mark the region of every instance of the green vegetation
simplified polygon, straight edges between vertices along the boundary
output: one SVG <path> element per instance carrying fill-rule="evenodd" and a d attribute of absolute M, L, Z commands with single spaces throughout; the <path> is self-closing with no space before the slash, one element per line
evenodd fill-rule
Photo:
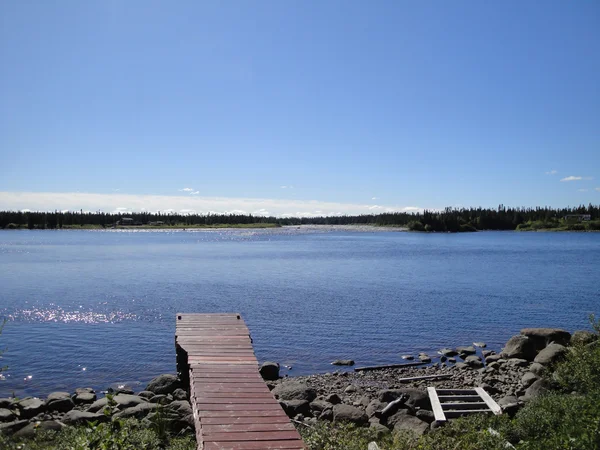
<path fill-rule="evenodd" d="M 68 427 L 59 432 L 41 430 L 31 439 L 20 439 L 8 437 L 0 434 L 0 448 L 8 450 L 63 450 L 67 449 L 80 450 L 136 450 L 140 449 L 155 450 L 169 449 L 174 450 L 196 450 L 196 442 L 194 436 L 176 437 L 171 438 L 166 441 L 160 438 L 159 434 L 152 428 L 148 428 L 138 421 L 131 419 L 118 421 L 118 426 L 112 423 L 92 424 L 86 426 Z"/>
<path fill-rule="evenodd" d="M 600 323 L 591 318 L 597 340 L 591 343 L 582 342 L 571 347 L 566 357 L 548 376 L 548 380 L 556 386 L 556 390 L 531 401 L 512 418 L 507 415 L 495 416 L 471 416 L 451 421 L 446 426 L 419 437 L 406 433 L 387 433 L 379 436 L 373 429 L 337 424 L 320 424 L 313 428 L 303 427 L 300 431 L 311 450 L 364 450 L 371 441 L 377 442 L 381 450 L 444 450 L 450 449 L 473 450 L 504 450 L 512 447 L 524 450 L 545 450 L 552 449 L 585 450 L 600 449 L 600 339 Z"/>
<path fill-rule="evenodd" d="M 0 448 L 4 449 L 19 450 L 29 449 L 34 450 L 62 450 L 66 449 L 89 450 L 135 450 L 139 449 L 156 450 L 168 449 L 173 450 L 192 450 L 196 448 L 196 442 L 194 436 L 170 436 L 166 431 L 166 424 L 164 419 L 159 413 L 148 424 L 132 419 L 118 419 L 111 415 L 116 412 L 116 403 L 111 395 L 107 395 L 108 403 L 104 411 L 107 421 L 103 423 L 92 422 L 86 426 L 72 427 L 67 427 L 59 432 L 43 430 L 36 431 L 34 437 L 22 439 L 0 435 Z"/>
<path fill-rule="evenodd" d="M 154 214 L 146 212 L 139 212 L 128 214 L 69 212 L 30 212 L 4 211 L 0 212 L 0 229 L 15 229 L 19 228 L 38 229 L 76 228 L 91 229 L 112 227 L 125 218 L 130 218 L 136 225 L 130 226 L 141 228 L 159 228 L 248 227 L 269 227 L 312 224 L 319 225 L 364 225 L 408 227 L 411 231 L 444 232 L 465 232 L 483 230 L 529 230 L 548 229 L 582 231 L 600 231 L 600 205 L 590 205 L 571 208 L 513 208 L 500 205 L 497 209 L 487 208 L 446 208 L 442 211 L 432 211 L 426 210 L 421 213 L 402 212 L 378 214 L 305 217 L 269 217 L 240 214 Z M 565 220 L 564 217 L 571 215 L 589 215 L 592 220 L 580 222 L 578 217 Z"/>
<path fill-rule="evenodd" d="M 593 220 L 582 222 L 570 220 L 558 219 L 552 220 L 545 220 L 529 221 L 522 223 L 517 226 L 517 231 L 600 231 L 600 220 Z"/>

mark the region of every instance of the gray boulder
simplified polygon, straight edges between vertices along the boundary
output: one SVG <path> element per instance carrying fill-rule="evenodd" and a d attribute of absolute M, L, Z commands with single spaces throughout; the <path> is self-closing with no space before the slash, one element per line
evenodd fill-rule
<path fill-rule="evenodd" d="M 331 363 L 332 365 L 345 366 L 352 366 L 355 364 L 354 360 L 348 359 L 339 359 L 337 360 L 336 360 Z"/>
<path fill-rule="evenodd" d="M 100 413 L 92 413 L 84 411 L 75 410 L 71 410 L 65 414 L 65 415 L 61 421 L 67 425 L 79 425 L 84 424 L 95 421 L 98 422 L 103 422 L 108 420 L 108 416 Z"/>
<path fill-rule="evenodd" d="M 313 415 L 317 416 L 322 412 L 327 409 L 332 409 L 333 405 L 330 403 L 323 400 L 315 400 L 310 403 L 310 409 L 313 413 Z"/>
<path fill-rule="evenodd" d="M 365 411 L 368 417 L 370 418 L 376 414 L 378 412 L 380 412 L 386 407 L 387 403 L 382 402 L 376 399 L 373 399 L 367 406 Z"/>
<path fill-rule="evenodd" d="M 416 417 L 425 422 L 429 424 L 431 424 L 435 419 L 435 417 L 434 412 L 422 409 L 416 412 Z"/>
<path fill-rule="evenodd" d="M 520 358 L 525 359 L 532 362 L 536 355 L 536 348 L 533 340 L 527 336 L 521 335 L 517 335 L 510 338 L 506 344 L 501 354 L 504 358 Z"/>
<path fill-rule="evenodd" d="M 539 379 L 530 385 L 525 392 L 524 396 L 522 398 L 523 401 L 528 401 L 538 397 L 548 392 L 551 387 L 549 382 L 544 379 Z"/>
<path fill-rule="evenodd" d="M 344 404 L 339 404 L 333 406 L 333 418 L 334 422 L 348 422 L 353 423 L 359 425 L 364 425 L 368 423 L 368 417 L 366 413 L 361 409 L 356 407 Z"/>
<path fill-rule="evenodd" d="M 459 355 L 463 356 L 475 354 L 476 353 L 476 349 L 472 346 L 460 346 L 456 348 L 456 349 Z"/>
<path fill-rule="evenodd" d="M 271 381 L 279 379 L 280 364 L 273 362 L 264 362 L 260 367 L 259 371 L 261 375 L 264 380 L 271 380 Z"/>
<path fill-rule="evenodd" d="M 182 417 L 186 417 L 191 414 L 193 414 L 192 408 L 190 403 L 186 400 L 175 400 L 165 407 L 166 409 L 175 413 Z"/>
<path fill-rule="evenodd" d="M 535 357 L 534 362 L 545 365 L 549 365 L 553 364 L 557 362 L 564 357 L 567 351 L 566 347 L 560 344 L 552 343 L 546 347 Z"/>
<path fill-rule="evenodd" d="M 24 419 L 29 419 L 44 411 L 46 407 L 45 402 L 38 398 L 33 398 L 29 397 L 19 401 L 17 404 L 17 406 L 20 412 L 20 417 Z"/>
<path fill-rule="evenodd" d="M 176 400 L 187 400 L 188 398 L 187 393 L 185 390 L 181 389 L 176 389 L 173 393 L 173 399 Z"/>
<path fill-rule="evenodd" d="M 536 381 L 540 378 L 532 372 L 526 372 L 521 379 L 521 384 L 522 384 L 524 388 L 528 388 L 530 386 Z"/>
<path fill-rule="evenodd" d="M 97 400 L 97 397 L 95 393 L 82 393 L 80 394 L 75 394 L 72 398 L 75 404 L 77 405 L 90 404 Z"/>
<path fill-rule="evenodd" d="M 426 422 L 414 416 L 409 414 L 407 410 L 403 410 L 401 409 L 392 416 L 387 419 L 387 425 L 395 431 L 409 431 L 414 433 L 417 435 L 423 435 L 429 428 L 429 424 Z"/>
<path fill-rule="evenodd" d="M 538 376 L 539 377 L 543 376 L 544 374 L 547 370 L 545 366 L 539 363 L 533 363 L 530 365 L 529 370 L 532 373 Z"/>
<path fill-rule="evenodd" d="M 326 409 L 328 410 L 324 410 L 319 416 L 319 420 L 325 421 L 329 421 L 329 422 L 333 421 L 333 409 Z"/>
<path fill-rule="evenodd" d="M 280 384 L 271 391 L 279 400 L 305 400 L 309 402 L 313 401 L 317 396 L 316 390 L 303 383 L 295 382 L 285 382 Z"/>
<path fill-rule="evenodd" d="M 0 408 L 0 422 L 7 422 L 12 421 L 15 419 L 15 415 L 11 410 L 4 408 Z"/>
<path fill-rule="evenodd" d="M 153 396 L 153 397 L 149 399 L 149 402 L 152 403 L 163 405 L 170 403 L 169 397 L 166 395 L 162 394 L 158 394 Z"/>
<path fill-rule="evenodd" d="M 310 414 L 310 405 L 308 401 L 299 399 L 297 400 L 283 400 L 279 402 L 284 411 L 288 417 L 293 418 L 299 414 L 306 415 Z"/>
<path fill-rule="evenodd" d="M 95 391 L 91 388 L 77 388 L 74 395 L 71 397 L 73 401 L 76 405 L 89 404 L 94 402 L 97 398 Z"/>
<path fill-rule="evenodd" d="M 156 411 L 158 407 L 157 403 L 141 403 L 131 407 L 126 408 L 119 412 L 115 414 L 115 418 L 122 419 L 128 418 L 132 418 L 141 419 L 145 417 L 150 413 Z"/>
<path fill-rule="evenodd" d="M 150 391 L 156 394 L 171 394 L 177 389 L 183 387 L 179 379 L 175 375 L 169 374 L 163 374 L 156 377 L 150 381 L 145 390 Z"/>
<path fill-rule="evenodd" d="M 537 351 L 541 350 L 552 342 L 554 342 L 565 346 L 568 345 L 571 338 L 571 334 L 563 329 L 551 328 L 526 328 L 521 330 L 521 335 L 527 336 L 534 344 L 534 346 Z"/>
<path fill-rule="evenodd" d="M 154 392 L 143 390 L 145 391 L 142 391 L 137 394 L 138 396 L 149 400 L 151 398 L 155 396 L 156 394 L 152 393 Z"/>
<path fill-rule="evenodd" d="M 28 420 L 18 420 L 4 423 L 0 423 L 0 434 L 10 435 L 14 433 L 24 427 L 29 423 Z"/>
<path fill-rule="evenodd" d="M 69 411 L 74 408 L 75 405 L 68 392 L 53 392 L 47 397 L 46 402 L 46 410 L 60 412 L 64 413 Z"/>
<path fill-rule="evenodd" d="M 439 349 L 438 353 L 446 357 L 450 357 L 457 356 L 458 354 L 458 353 L 455 349 L 449 348 L 444 348 L 440 350 Z"/>
<path fill-rule="evenodd" d="M 498 354 L 492 354 L 485 357 L 485 361 L 488 365 L 490 363 L 500 361 L 498 360 L 502 359 L 502 355 Z"/>
<path fill-rule="evenodd" d="M 37 432 L 44 430 L 45 431 L 58 431 L 62 430 L 66 426 L 62 423 L 54 420 L 47 420 L 49 421 L 34 422 L 30 423 L 22 428 L 18 431 L 14 433 L 14 438 L 33 438 Z"/>
<path fill-rule="evenodd" d="M 589 344 L 597 340 L 598 335 L 592 332 L 585 330 L 578 330 L 573 333 L 570 340 L 570 346 L 584 345 Z"/>
<path fill-rule="evenodd" d="M 135 406 L 139 404 L 145 403 L 148 401 L 141 397 L 135 395 L 125 394 L 116 394 L 113 398 L 117 405 L 116 404 L 117 409 L 121 410 Z M 108 403 L 108 399 L 105 397 L 98 400 L 88 407 L 87 410 L 89 412 L 97 412 L 102 410 L 106 407 Z"/>

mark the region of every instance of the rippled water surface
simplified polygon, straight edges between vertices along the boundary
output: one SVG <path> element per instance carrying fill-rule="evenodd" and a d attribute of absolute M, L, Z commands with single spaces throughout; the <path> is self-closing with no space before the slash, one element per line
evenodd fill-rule
<path fill-rule="evenodd" d="M 290 375 L 330 370 L 333 358 L 354 358 L 359 365 L 399 362 L 399 355 L 482 341 L 495 349 L 524 326 L 560 326 L 571 330 L 587 326 L 587 314 L 600 311 L 600 233 L 533 233 L 487 232 L 468 234 L 423 234 L 392 232 L 359 232 L 287 228 L 271 230 L 162 231 L 0 231 L 0 315 L 9 318 L 0 340 L 0 348 L 8 348 L 0 365 L 9 365 L 5 380 L 0 380 L 0 395 L 46 394 L 51 391 L 86 386 L 105 389 L 112 383 L 143 384 L 156 374 L 175 371 L 174 334 L 176 312 L 240 312 L 251 329 L 258 360 L 274 360 L 293 367 Z"/>

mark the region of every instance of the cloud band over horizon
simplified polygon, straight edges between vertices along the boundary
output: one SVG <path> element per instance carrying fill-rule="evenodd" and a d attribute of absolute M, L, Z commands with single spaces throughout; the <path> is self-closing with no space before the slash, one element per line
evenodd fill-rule
<path fill-rule="evenodd" d="M 119 193 L 107 194 L 68 192 L 59 193 L 41 192 L 0 192 L 0 210 L 63 211 L 100 211 L 110 213 L 124 213 L 138 211 L 189 214 L 229 213 L 238 214 L 248 214 L 283 217 L 288 216 L 302 217 L 328 215 L 343 215 L 374 214 L 388 212 L 421 212 L 423 208 L 412 206 L 405 207 L 304 200 L 265 199 L 187 196 L 136 195 Z"/>

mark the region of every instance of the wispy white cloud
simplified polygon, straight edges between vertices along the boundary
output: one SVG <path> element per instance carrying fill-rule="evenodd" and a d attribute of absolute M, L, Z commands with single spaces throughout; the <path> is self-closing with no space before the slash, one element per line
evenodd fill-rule
<path fill-rule="evenodd" d="M 578 189 L 579 192 L 588 192 L 588 189 L 582 188 L 583 189 Z"/>
<path fill-rule="evenodd" d="M 556 170 L 551 170 L 544 173 L 547 175 L 555 175 L 559 172 Z"/>
<path fill-rule="evenodd" d="M 193 192 L 194 190 L 195 189 L 191 188 L 185 187 L 187 188 L 179 189 L 180 192 Z"/>
<path fill-rule="evenodd" d="M 600 192 L 600 187 L 596 187 L 595 190 Z"/>
<path fill-rule="evenodd" d="M 587 180 L 591 180 L 594 178 L 592 177 L 586 176 L 588 177 L 578 176 L 570 176 L 563 178 L 559 181 L 564 182 L 574 181 Z"/>
<path fill-rule="evenodd" d="M 411 206 L 383 205 L 374 205 L 307 200 L 262 199 L 189 196 L 174 195 L 170 196 L 121 194 L 122 193 L 103 194 L 72 192 L 57 193 L 39 192 L 0 192 L 0 210 L 21 210 L 25 208 L 35 211 L 45 211 L 64 210 L 75 211 L 84 210 L 128 213 L 143 210 L 155 212 L 172 213 L 177 211 L 192 210 L 199 214 L 243 213 L 251 212 L 277 216 L 289 215 L 310 216 L 320 215 L 361 214 L 370 214 L 383 211 L 414 212 L 422 210 L 422 208 Z"/>
<path fill-rule="evenodd" d="M 377 197 L 372 197 L 372 200 L 376 200 L 379 198 Z"/>
<path fill-rule="evenodd" d="M 198 195 L 201 193 L 198 191 L 193 191 L 188 193 L 190 194 L 188 195 Z"/>

